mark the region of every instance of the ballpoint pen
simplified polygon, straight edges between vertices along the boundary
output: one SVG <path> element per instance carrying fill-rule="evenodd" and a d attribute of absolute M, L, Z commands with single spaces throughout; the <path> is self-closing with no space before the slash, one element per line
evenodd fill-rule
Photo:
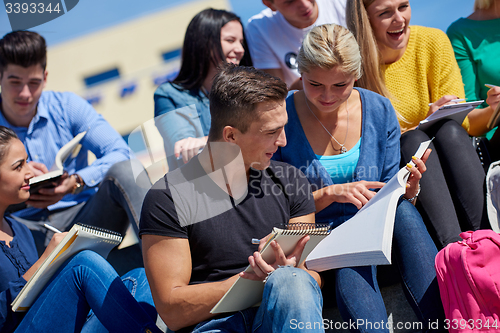
<path fill-rule="evenodd" d="M 493 88 L 497 86 L 490 84 L 485 84 L 485 86 L 489 88 Z"/>
<path fill-rule="evenodd" d="M 463 102 L 467 100 L 465 99 L 454 99 L 449 102 L 455 102 L 459 103 L 457 102 Z M 434 103 L 429 103 L 428 106 L 430 106 Z"/>
<path fill-rule="evenodd" d="M 55 233 L 61 233 L 61 231 L 54 227 L 46 223 L 45 222 L 44 227 L 47 228 L 49 230 L 54 232 Z"/>

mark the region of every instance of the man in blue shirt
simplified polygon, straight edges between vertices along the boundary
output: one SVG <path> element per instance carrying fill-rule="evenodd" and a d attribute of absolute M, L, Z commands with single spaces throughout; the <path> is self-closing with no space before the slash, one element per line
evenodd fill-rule
<path fill-rule="evenodd" d="M 143 199 L 151 184 L 145 173 L 140 174 L 135 170 L 144 171 L 138 160 L 130 160 L 131 156 L 128 146 L 118 133 L 83 99 L 72 93 L 66 92 L 61 93 L 43 90 L 47 79 L 46 62 L 46 46 L 44 38 L 36 33 L 25 31 L 15 31 L 4 36 L 0 41 L 0 124 L 13 129 L 24 144 L 28 154 L 29 164 L 36 176 L 47 173 L 54 163 L 56 155 L 60 148 L 78 134 L 87 131 L 81 142 L 82 147 L 78 155 L 65 169 L 66 173 L 54 187 L 41 189 L 36 193 L 32 194 L 26 203 L 29 207 L 14 213 L 15 218 L 29 227 L 32 231 L 39 249 L 50 240 L 52 233 L 42 226 L 48 222 L 60 230 L 68 230 L 74 223 L 79 222 L 102 227 L 124 233 L 128 226 L 128 221 L 134 221 L 133 226 L 137 226 Z M 89 167 L 88 162 L 88 151 L 92 151 L 97 158 Z"/>

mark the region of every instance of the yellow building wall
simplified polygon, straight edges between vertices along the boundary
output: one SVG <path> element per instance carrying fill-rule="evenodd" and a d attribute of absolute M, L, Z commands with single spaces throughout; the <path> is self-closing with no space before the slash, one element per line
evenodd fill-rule
<path fill-rule="evenodd" d="M 58 91 L 72 91 L 84 97 L 99 94 L 102 98 L 95 108 L 120 134 L 125 135 L 154 117 L 153 94 L 156 88 L 152 80 L 155 75 L 166 74 L 179 67 L 179 59 L 169 62 L 163 62 L 162 53 L 182 48 L 185 31 L 190 21 L 198 12 L 209 7 L 220 9 L 230 9 L 228 0 L 199 0 L 171 8 L 96 32 L 49 48 L 47 69 L 49 73 L 46 89 Z M 84 85 L 84 78 L 114 68 L 119 68 L 120 78 L 88 88 Z M 124 98 L 119 97 L 123 85 L 134 81 L 137 85 L 134 93 Z"/>

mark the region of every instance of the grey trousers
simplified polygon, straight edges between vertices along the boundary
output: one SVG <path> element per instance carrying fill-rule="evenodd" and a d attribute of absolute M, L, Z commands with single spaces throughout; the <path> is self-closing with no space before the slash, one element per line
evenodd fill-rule
<path fill-rule="evenodd" d="M 71 207 L 52 212 L 48 211 L 33 220 L 25 218 L 13 217 L 18 221 L 26 225 L 32 232 L 39 254 L 41 254 L 52 238 L 53 232 L 45 228 L 42 224 L 47 223 L 62 231 L 67 231 L 76 223 L 81 223 L 108 229 L 118 232 L 124 235 L 131 221 L 137 235 L 139 228 L 139 221 L 144 198 L 151 185 L 149 178 L 141 163 L 137 160 L 129 160 L 114 164 L 108 171 L 102 181 L 96 194 L 87 201 Z"/>

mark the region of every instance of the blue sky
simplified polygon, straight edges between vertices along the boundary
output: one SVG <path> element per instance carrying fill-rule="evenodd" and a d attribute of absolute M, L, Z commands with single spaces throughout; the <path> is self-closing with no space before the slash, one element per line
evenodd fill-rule
<path fill-rule="evenodd" d="M 56 19 L 31 29 L 43 35 L 47 40 L 49 46 L 108 27 L 164 9 L 172 7 L 186 2 L 186 0 L 145 0 L 141 1 L 123 0 L 80 0 L 74 9 Z M 412 16 L 411 24 L 435 27 L 444 30 L 455 20 L 460 17 L 467 16 L 472 12 L 473 0 L 411 0 Z M 261 10 L 265 7 L 260 0 L 229 0 L 234 11 L 246 22 L 248 18 Z M 6 13 L 6 8 L 2 2 L 0 6 L 0 36 L 12 31 Z M 8 0 L 4 2 L 12 1 L 13 3 L 17 0 Z"/>

